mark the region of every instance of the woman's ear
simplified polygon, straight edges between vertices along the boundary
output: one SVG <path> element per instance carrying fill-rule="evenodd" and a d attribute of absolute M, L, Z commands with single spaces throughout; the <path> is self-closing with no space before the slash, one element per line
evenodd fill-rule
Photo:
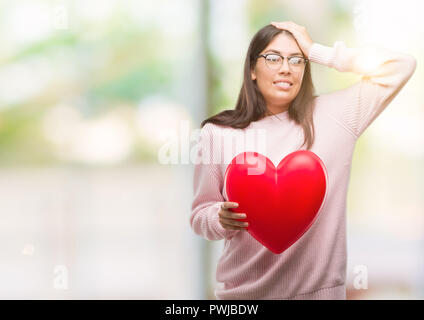
<path fill-rule="evenodd" d="M 254 70 L 252 70 L 251 73 L 251 78 L 253 81 L 256 80 L 256 74 Z"/>

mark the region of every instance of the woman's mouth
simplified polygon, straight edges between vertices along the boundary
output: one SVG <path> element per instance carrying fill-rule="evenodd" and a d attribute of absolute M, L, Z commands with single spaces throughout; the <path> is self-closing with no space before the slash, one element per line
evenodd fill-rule
<path fill-rule="evenodd" d="M 284 81 L 277 81 L 272 84 L 279 88 L 285 90 L 286 90 L 290 89 L 293 85 L 294 84 Z"/>

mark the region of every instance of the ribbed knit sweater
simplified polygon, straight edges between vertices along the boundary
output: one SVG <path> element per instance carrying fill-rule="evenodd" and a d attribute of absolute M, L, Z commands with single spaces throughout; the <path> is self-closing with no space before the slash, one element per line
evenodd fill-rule
<path fill-rule="evenodd" d="M 194 195 L 189 223 L 195 233 L 208 240 L 225 240 L 224 247 L 216 269 L 216 279 L 219 284 L 215 291 L 216 299 L 346 299 L 346 271 L 347 261 L 346 224 L 346 202 L 353 151 L 357 140 L 365 130 L 388 105 L 409 80 L 416 68 L 416 60 L 413 56 L 379 47 L 348 48 L 343 41 L 336 41 L 332 47 L 313 42 L 308 57 L 310 61 L 328 66 L 342 72 L 351 72 L 361 75 L 361 80 L 347 88 L 316 96 L 313 101 L 314 109 L 313 118 L 315 130 L 315 141 L 311 150 L 324 162 L 328 176 L 327 196 L 318 217 L 301 238 L 281 254 L 274 254 L 255 239 L 245 230 L 227 230 L 220 225 L 218 213 L 223 202 L 228 200 L 225 190 L 225 172 L 228 165 L 238 153 L 255 149 L 258 135 L 247 135 L 254 130 L 263 129 L 266 133 L 266 149 L 255 150 L 267 156 L 276 167 L 285 156 L 297 150 L 306 149 L 306 144 L 301 149 L 304 137 L 302 128 L 289 118 L 288 111 L 269 116 L 253 122 L 245 129 L 235 129 L 208 123 L 201 128 L 197 154 L 203 160 L 195 164 L 193 181 Z M 223 148 L 223 141 L 236 140 L 242 135 L 247 143 L 237 145 L 234 149 Z M 256 136 L 255 141 L 247 142 L 252 136 Z"/>

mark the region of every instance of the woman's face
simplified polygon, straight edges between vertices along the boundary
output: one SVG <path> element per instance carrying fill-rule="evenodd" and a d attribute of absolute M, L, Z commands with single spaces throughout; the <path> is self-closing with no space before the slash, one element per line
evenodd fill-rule
<path fill-rule="evenodd" d="M 287 110 L 291 101 L 296 97 L 300 89 L 303 77 L 305 67 L 303 63 L 300 67 L 294 67 L 289 64 L 287 58 L 284 58 L 283 64 L 276 70 L 269 68 L 266 63 L 265 58 L 261 57 L 257 59 L 255 67 L 251 74 L 252 80 L 256 80 L 257 85 L 265 99 L 268 109 L 273 112 L 281 112 Z M 291 55 L 302 56 L 302 52 L 296 42 L 292 37 L 281 33 L 276 36 L 260 54 L 272 53 L 274 52 L 286 57 Z M 276 83 L 282 80 L 289 80 L 292 84 L 290 87 L 286 88 L 280 86 Z"/>

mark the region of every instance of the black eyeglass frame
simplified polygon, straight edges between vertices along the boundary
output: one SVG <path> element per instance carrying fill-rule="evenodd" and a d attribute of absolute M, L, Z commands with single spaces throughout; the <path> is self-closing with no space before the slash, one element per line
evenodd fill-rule
<path fill-rule="evenodd" d="M 305 58 L 305 57 L 297 55 L 291 56 L 283 56 L 277 53 L 265 53 L 267 54 L 262 54 L 257 56 L 257 58 L 258 58 L 262 57 L 266 59 L 268 55 L 276 55 L 282 58 L 282 63 L 284 63 L 284 59 L 286 58 L 288 59 L 294 57 L 296 57 L 304 59 L 305 62 L 304 67 L 309 61 L 310 60 Z"/>

